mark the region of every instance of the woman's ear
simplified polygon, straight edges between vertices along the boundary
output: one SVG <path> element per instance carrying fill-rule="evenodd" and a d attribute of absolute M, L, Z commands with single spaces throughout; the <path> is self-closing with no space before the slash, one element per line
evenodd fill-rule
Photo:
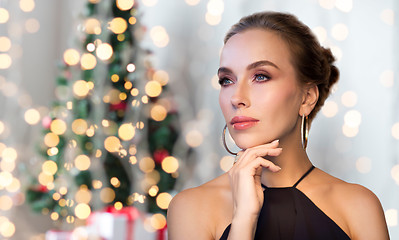
<path fill-rule="evenodd" d="M 308 87 L 307 87 L 304 92 L 301 106 L 299 114 L 300 114 L 301 117 L 304 113 L 306 117 L 307 116 L 308 116 L 314 108 L 318 100 L 319 96 L 319 91 L 317 85 L 313 85 Z"/>

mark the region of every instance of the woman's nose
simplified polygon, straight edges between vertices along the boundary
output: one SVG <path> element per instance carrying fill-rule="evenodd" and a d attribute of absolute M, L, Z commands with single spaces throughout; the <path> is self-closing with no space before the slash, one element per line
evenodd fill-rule
<path fill-rule="evenodd" d="M 240 81 L 238 81 L 235 85 L 234 92 L 231 98 L 231 104 L 236 108 L 249 107 L 250 105 L 249 90 L 249 86 L 247 86 L 244 82 Z"/>

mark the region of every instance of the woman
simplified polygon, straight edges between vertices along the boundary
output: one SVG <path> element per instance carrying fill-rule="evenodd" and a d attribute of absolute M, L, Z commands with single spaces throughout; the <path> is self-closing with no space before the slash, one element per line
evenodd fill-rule
<path fill-rule="evenodd" d="M 242 18 L 226 35 L 218 72 L 221 86 L 219 101 L 228 129 L 237 146 L 242 150 L 237 155 L 235 163 L 229 171 L 213 180 L 195 188 L 183 191 L 173 198 L 168 210 L 168 231 L 170 240 L 189 239 L 344 239 L 389 239 L 387 228 L 382 207 L 377 197 L 370 191 L 362 186 L 348 183 L 334 177 L 313 166 L 306 153 L 307 134 L 308 126 L 322 106 L 330 91 L 331 87 L 338 79 L 338 69 L 333 65 L 334 59 L 330 50 L 321 47 L 309 28 L 292 15 L 274 12 L 262 12 Z"/>

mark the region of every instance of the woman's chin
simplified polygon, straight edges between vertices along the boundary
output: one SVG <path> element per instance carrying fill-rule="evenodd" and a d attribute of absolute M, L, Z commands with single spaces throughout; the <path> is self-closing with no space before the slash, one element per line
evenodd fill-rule
<path fill-rule="evenodd" d="M 275 139 L 259 139 L 257 140 L 253 139 L 252 141 L 247 139 L 247 140 L 236 139 L 235 142 L 237 147 L 243 150 L 257 146 L 269 143 L 273 141 Z"/>
<path fill-rule="evenodd" d="M 261 143 L 251 143 L 245 142 L 247 143 L 236 143 L 237 147 L 243 150 L 247 150 L 246 149 L 254 147 L 263 144 Z"/>

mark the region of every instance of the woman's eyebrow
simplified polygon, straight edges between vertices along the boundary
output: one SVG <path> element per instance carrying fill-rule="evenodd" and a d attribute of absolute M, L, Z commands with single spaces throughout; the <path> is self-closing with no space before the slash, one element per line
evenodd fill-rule
<path fill-rule="evenodd" d="M 271 66 L 277 69 L 279 69 L 279 67 L 277 65 L 270 61 L 266 60 L 261 60 L 250 64 L 247 66 L 247 70 L 250 70 L 260 66 L 266 65 Z M 217 74 L 224 73 L 233 73 L 231 72 L 233 71 L 228 68 L 224 67 L 220 67 L 217 72 L 219 73 Z"/>
<path fill-rule="evenodd" d="M 280 69 L 279 68 L 277 65 L 270 61 L 266 60 L 262 60 L 260 61 L 259 61 L 252 63 L 247 66 L 247 70 L 250 70 L 259 66 L 267 65 L 275 67 L 276 69 Z"/>
<path fill-rule="evenodd" d="M 232 73 L 232 71 L 228 68 L 224 67 L 220 67 L 217 72 L 218 72 L 219 75 L 221 72 L 224 73 Z"/>

